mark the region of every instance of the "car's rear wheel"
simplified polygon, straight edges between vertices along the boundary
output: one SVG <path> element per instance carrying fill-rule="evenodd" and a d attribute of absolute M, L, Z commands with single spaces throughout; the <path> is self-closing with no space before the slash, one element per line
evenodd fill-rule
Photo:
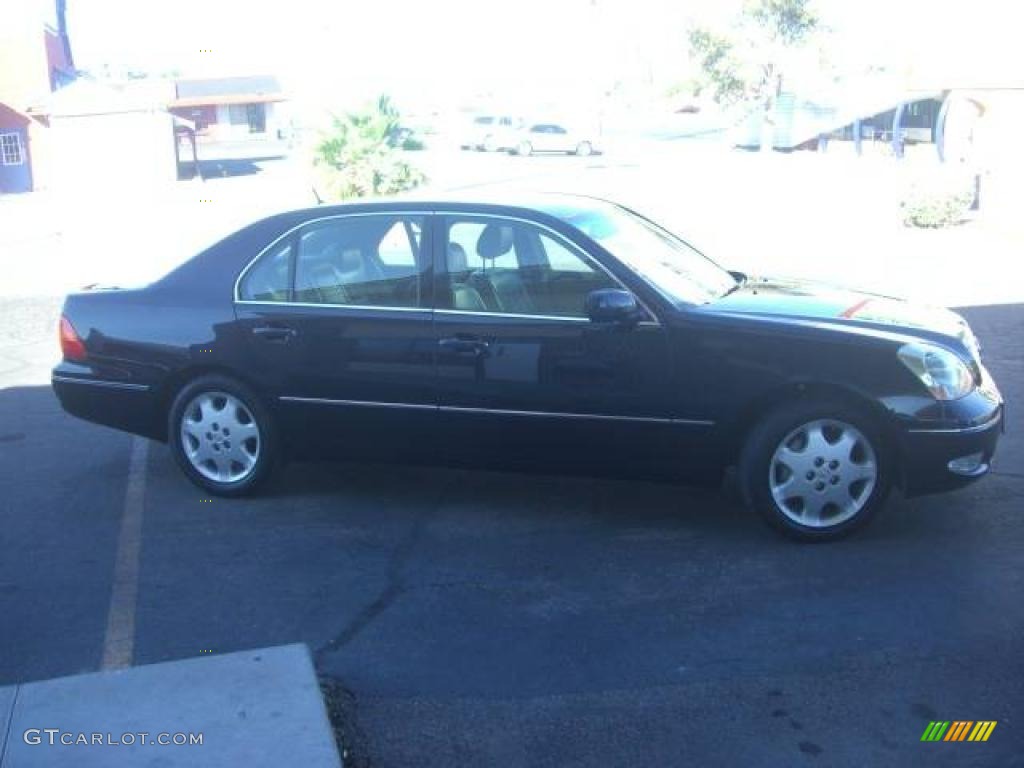
<path fill-rule="evenodd" d="M 482 147 L 484 151 L 489 152 L 494 152 L 498 150 L 497 143 L 497 139 L 494 135 L 489 135 L 485 137 Z"/>
<path fill-rule="evenodd" d="M 840 537 L 866 524 L 883 504 L 890 485 L 888 453 L 873 420 L 859 409 L 842 402 L 821 399 L 790 403 L 770 413 L 751 432 L 741 455 L 740 474 L 745 500 L 773 526 L 794 537 L 805 540 L 822 540 Z"/>
<path fill-rule="evenodd" d="M 227 377 L 211 375 L 201 377 L 186 385 L 178 394 L 170 410 L 168 434 L 175 459 L 189 479 L 204 490 L 217 495 L 236 496 L 249 493 L 266 480 L 273 468 L 277 457 L 277 442 L 270 415 L 258 397 L 241 383 Z"/>
<path fill-rule="evenodd" d="M 593 150 L 591 143 L 587 141 L 583 141 L 578 144 L 575 150 L 575 154 L 579 156 L 588 156 L 592 154 Z"/>
<path fill-rule="evenodd" d="M 529 156 L 533 153 L 533 148 L 531 143 L 527 141 L 523 141 L 518 144 L 516 150 L 516 154 L 523 156 Z"/>

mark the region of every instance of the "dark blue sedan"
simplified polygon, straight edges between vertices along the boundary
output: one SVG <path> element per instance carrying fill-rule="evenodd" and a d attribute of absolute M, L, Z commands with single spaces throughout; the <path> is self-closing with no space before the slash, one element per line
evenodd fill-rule
<path fill-rule="evenodd" d="M 745 499 L 781 530 L 807 540 L 841 536 L 871 519 L 894 484 L 910 495 L 955 488 L 987 473 L 1001 428 L 1003 404 L 965 321 L 949 311 L 829 287 L 727 272 L 678 237 L 630 209 L 588 197 L 542 196 L 513 204 L 436 201 L 377 202 L 282 213 L 239 230 L 144 289 L 83 292 L 68 296 L 61 321 L 63 360 L 53 371 L 53 386 L 65 409 L 79 417 L 169 443 L 186 476 L 209 493 L 237 496 L 255 490 L 285 458 L 347 457 L 368 460 L 458 464 L 539 471 L 634 474 L 718 483 L 725 467 L 736 466 Z"/>

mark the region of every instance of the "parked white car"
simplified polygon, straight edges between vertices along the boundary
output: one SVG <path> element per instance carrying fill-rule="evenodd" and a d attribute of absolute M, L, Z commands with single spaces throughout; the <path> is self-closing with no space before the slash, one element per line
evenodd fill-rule
<path fill-rule="evenodd" d="M 561 124 L 548 122 L 546 123 L 532 123 L 527 125 L 519 132 L 513 148 L 514 153 L 523 156 L 528 156 L 536 152 L 559 152 L 587 156 L 598 150 L 593 134 L 572 130 Z"/>
<path fill-rule="evenodd" d="M 512 149 L 516 146 L 517 136 L 523 125 L 522 119 L 507 115 L 478 115 L 472 122 L 466 134 L 460 143 L 462 148 L 492 152 Z"/>

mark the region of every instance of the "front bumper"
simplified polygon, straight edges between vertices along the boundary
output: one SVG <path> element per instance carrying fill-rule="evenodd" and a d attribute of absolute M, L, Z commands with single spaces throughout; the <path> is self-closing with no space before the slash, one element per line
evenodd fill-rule
<path fill-rule="evenodd" d="M 917 425 L 907 427 L 901 435 L 900 444 L 904 494 L 909 497 L 955 489 L 976 481 L 988 473 L 999 438 L 1004 428 L 1004 405 L 1000 402 L 988 417 L 970 426 L 941 428 Z"/>

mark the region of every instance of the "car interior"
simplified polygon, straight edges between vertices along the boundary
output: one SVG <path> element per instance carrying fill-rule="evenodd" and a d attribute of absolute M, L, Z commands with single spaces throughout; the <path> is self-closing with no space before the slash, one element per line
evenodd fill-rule
<path fill-rule="evenodd" d="M 420 241 L 422 222 L 418 218 L 404 219 L 388 216 L 341 219 L 312 226 L 304 230 L 297 239 L 298 253 L 295 265 L 294 301 L 302 303 L 396 307 L 420 307 Z M 243 288 L 243 298 L 258 301 L 288 301 L 290 243 L 262 259 L 247 275 Z"/>
<path fill-rule="evenodd" d="M 472 312 L 579 317 L 585 316 L 585 299 L 592 290 L 619 287 L 607 273 L 558 241 L 534 227 L 513 222 L 472 220 L 453 221 L 447 229 L 446 259 L 450 308 Z M 293 301 L 300 303 L 392 307 L 421 307 L 421 280 L 423 255 L 420 250 L 422 220 L 385 216 L 341 219 L 318 224 L 303 230 L 296 240 L 298 253 L 295 265 Z M 285 243 L 259 261 L 248 273 L 242 285 L 242 299 L 256 301 L 288 301 L 291 243 Z"/>
<path fill-rule="evenodd" d="M 446 253 L 451 307 L 464 311 L 583 317 L 586 295 L 594 290 L 617 287 L 611 277 L 563 245 L 532 227 L 505 222 L 456 221 L 449 226 Z"/>
<path fill-rule="evenodd" d="M 416 222 L 388 217 L 364 217 L 339 220 L 310 228 L 300 236 L 298 256 L 295 268 L 295 300 L 304 303 L 414 307 L 420 306 L 419 236 L 422 226 Z"/>

